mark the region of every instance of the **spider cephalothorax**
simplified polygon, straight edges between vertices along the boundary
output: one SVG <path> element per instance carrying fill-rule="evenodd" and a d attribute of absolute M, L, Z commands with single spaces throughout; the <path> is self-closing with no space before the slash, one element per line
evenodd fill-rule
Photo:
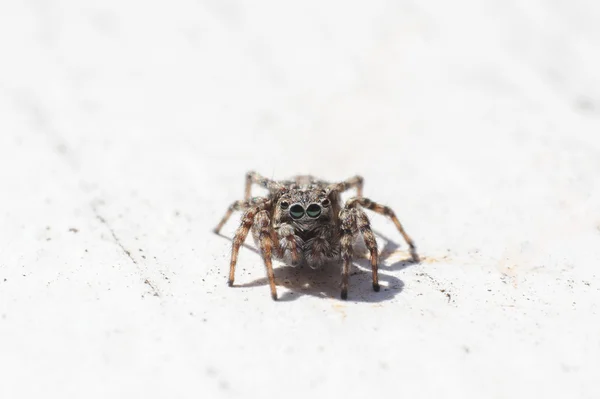
<path fill-rule="evenodd" d="M 245 201 L 234 201 L 215 230 L 217 234 L 235 210 L 245 210 L 241 224 L 234 237 L 230 267 L 229 284 L 233 284 L 238 252 L 250 229 L 265 262 L 273 300 L 277 297 L 271 258 L 274 256 L 292 265 L 305 264 L 313 268 L 317 268 L 330 261 L 343 260 L 341 296 L 345 300 L 347 296 L 349 273 L 353 255 L 353 246 L 359 233 L 361 234 L 370 253 L 374 290 L 379 292 L 378 275 L 378 254 L 376 241 L 363 207 L 390 217 L 409 245 L 413 259 L 417 259 L 416 249 L 414 244 L 391 209 L 362 197 L 363 178 L 357 176 L 340 183 L 328 183 L 309 176 L 300 176 L 288 181 L 276 181 L 265 178 L 254 172 L 249 172 L 246 177 Z M 269 194 L 265 197 L 250 198 L 250 190 L 253 183 L 261 185 L 269 190 Z M 340 193 L 353 187 L 357 187 L 357 196 L 350 199 L 342 206 Z"/>

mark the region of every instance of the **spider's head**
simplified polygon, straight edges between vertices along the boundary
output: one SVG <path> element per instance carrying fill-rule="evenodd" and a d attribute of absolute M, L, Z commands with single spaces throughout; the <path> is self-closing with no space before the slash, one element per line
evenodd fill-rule
<path fill-rule="evenodd" d="M 291 190 L 281 196 L 276 205 L 276 214 L 282 222 L 286 222 L 297 226 L 305 230 L 309 230 L 312 228 L 330 221 L 333 215 L 329 193 L 323 190 L 301 190 Z"/>

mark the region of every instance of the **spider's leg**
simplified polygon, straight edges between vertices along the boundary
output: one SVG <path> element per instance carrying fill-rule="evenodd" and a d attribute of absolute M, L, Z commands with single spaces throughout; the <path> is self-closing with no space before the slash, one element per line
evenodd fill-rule
<path fill-rule="evenodd" d="M 342 275 L 341 288 L 341 298 L 345 300 L 347 299 L 349 275 L 353 256 L 353 244 L 355 239 L 356 229 L 356 224 L 354 220 L 355 215 L 352 209 L 344 208 L 340 213 L 340 235 L 341 255 L 343 263 L 341 277 Z"/>
<path fill-rule="evenodd" d="M 416 250 L 416 246 L 413 241 L 410 237 L 405 231 L 402 225 L 392 209 L 388 207 L 374 202 L 367 198 L 359 198 L 355 197 L 348 200 L 346 204 L 349 206 L 353 206 L 354 204 L 358 204 L 365 208 L 386 216 L 390 218 L 394 223 L 397 228 L 409 246 L 412 258 L 415 262 L 419 261 L 419 257 Z"/>
<path fill-rule="evenodd" d="M 372 282 L 374 291 L 378 292 L 380 288 L 378 281 L 378 252 L 377 243 L 368 218 L 364 211 L 358 208 L 356 210 L 356 227 L 362 235 L 366 246 L 370 253 L 370 259 L 372 271 Z"/>
<path fill-rule="evenodd" d="M 344 181 L 339 183 L 335 183 L 328 186 L 328 191 L 336 191 L 340 193 L 344 192 L 352 188 L 356 187 L 357 191 L 357 198 L 361 198 L 363 194 L 363 190 L 364 180 L 362 177 L 357 175 Z"/>
<path fill-rule="evenodd" d="M 278 258 L 280 258 L 283 257 L 284 252 L 282 248 L 280 247 L 280 243 L 279 238 L 276 232 L 272 227 L 270 230 L 271 239 L 273 243 L 274 249 Z"/>
<path fill-rule="evenodd" d="M 272 299 L 276 301 L 277 295 L 274 274 L 272 263 L 272 252 L 273 246 L 271 222 L 269 212 L 265 210 L 261 210 L 255 217 L 254 229 L 258 232 L 258 238 L 260 251 L 264 261 L 267 271 Z"/>
<path fill-rule="evenodd" d="M 291 254 L 292 263 L 293 267 L 299 263 L 299 259 L 298 248 L 295 235 L 294 230 L 292 226 L 288 224 L 282 224 L 278 229 L 278 237 L 284 239 L 281 250 L 281 256 L 283 256 L 288 249 Z"/>
<path fill-rule="evenodd" d="M 268 202 L 265 198 L 263 202 L 246 210 L 242 218 L 241 226 L 236 230 L 233 241 L 228 283 L 231 287 L 234 281 L 235 269 L 238 257 L 239 249 L 245 240 L 254 222 L 256 215 L 267 206 Z"/>
<path fill-rule="evenodd" d="M 249 171 L 246 175 L 245 196 L 243 197 L 247 200 L 250 199 L 251 194 L 251 190 L 252 184 L 256 184 L 261 186 L 271 191 L 275 191 L 283 189 L 284 187 L 283 185 L 276 181 L 265 177 L 253 171 Z"/>
<path fill-rule="evenodd" d="M 380 287 L 378 281 L 378 251 L 375 236 L 371 229 L 369 219 L 362 209 L 358 208 L 353 203 L 347 204 L 340 213 L 341 239 L 341 247 L 343 263 L 342 276 L 342 291 L 341 295 L 342 299 L 346 299 L 347 295 L 349 274 L 353 253 L 353 244 L 355 241 L 356 235 L 360 232 L 364 240 L 366 246 L 370 253 L 370 259 L 372 270 L 373 287 L 374 291 L 379 291 Z"/>
<path fill-rule="evenodd" d="M 236 201 L 231 204 L 228 208 L 225 214 L 217 226 L 213 230 L 214 233 L 218 234 L 222 228 L 231 216 L 234 211 L 244 210 L 267 200 L 264 198 L 256 197 L 251 199 L 242 201 Z"/>

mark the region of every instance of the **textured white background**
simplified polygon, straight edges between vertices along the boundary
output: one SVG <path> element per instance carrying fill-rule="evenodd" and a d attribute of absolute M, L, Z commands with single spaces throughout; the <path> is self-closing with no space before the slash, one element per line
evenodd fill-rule
<path fill-rule="evenodd" d="M 1 0 L 0 11 L 0 398 L 356 397 L 533 398 L 600 398 L 600 278 L 600 5 L 596 0 L 318 1 L 83 1 Z M 372 293 L 365 261 L 358 259 L 348 302 L 338 301 L 338 268 L 316 272 L 276 266 L 281 302 L 271 301 L 260 256 L 247 247 L 240 254 L 236 289 L 225 286 L 231 241 L 210 232 L 229 204 L 242 196 L 244 173 L 251 168 L 276 179 L 309 172 L 333 181 L 359 173 L 366 178 L 365 195 L 395 208 L 425 259 L 418 266 L 404 263 L 406 247 L 390 222 L 375 214 L 371 220 L 385 249 L 381 293 Z M 237 224 L 237 214 L 222 232 L 230 238 Z"/>

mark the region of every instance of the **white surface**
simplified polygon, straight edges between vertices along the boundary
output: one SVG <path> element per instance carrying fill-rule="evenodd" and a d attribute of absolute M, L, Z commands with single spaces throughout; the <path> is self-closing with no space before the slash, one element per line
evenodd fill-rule
<path fill-rule="evenodd" d="M 2 1 L 0 7 L 0 397 L 104 398 L 109 397 L 339 397 L 550 398 L 600 398 L 600 320 L 598 316 L 600 241 L 600 9 L 597 1 L 431 1 L 305 2 L 177 1 L 169 2 Z M 250 168 L 278 179 L 309 172 L 333 181 L 359 173 L 366 177 L 365 195 L 393 207 L 418 245 L 424 262 L 404 267 L 405 245 L 389 221 L 374 215 L 371 221 L 389 251 L 380 276 L 387 289 L 373 293 L 363 259 L 351 281 L 349 302 L 338 301 L 338 270 L 292 272 L 278 263 L 279 302 L 271 301 L 260 257 L 247 248 L 240 254 L 236 289 L 225 286 L 231 241 L 210 232 L 230 203 L 243 195 L 243 175 Z M 230 238 L 237 223 L 237 214 L 222 232 Z"/>

